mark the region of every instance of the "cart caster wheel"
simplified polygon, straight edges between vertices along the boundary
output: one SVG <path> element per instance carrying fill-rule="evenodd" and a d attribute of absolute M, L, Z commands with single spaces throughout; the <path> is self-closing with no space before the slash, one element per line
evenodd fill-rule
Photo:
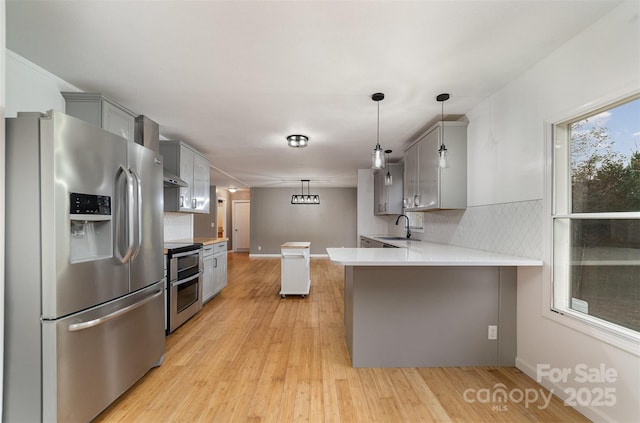
<path fill-rule="evenodd" d="M 301 298 L 305 298 L 305 297 L 304 293 L 302 296 L 301 294 Z"/>
<path fill-rule="evenodd" d="M 280 294 L 280 296 L 281 298 L 285 298 L 285 294 Z"/>

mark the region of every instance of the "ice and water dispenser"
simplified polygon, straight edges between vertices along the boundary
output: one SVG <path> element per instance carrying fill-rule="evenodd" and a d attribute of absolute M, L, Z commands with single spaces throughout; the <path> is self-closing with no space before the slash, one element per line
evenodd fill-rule
<path fill-rule="evenodd" d="M 74 193 L 70 193 L 70 262 L 75 263 L 102 259 L 112 257 L 112 241 L 113 233 L 112 226 L 111 197 L 101 195 Z"/>

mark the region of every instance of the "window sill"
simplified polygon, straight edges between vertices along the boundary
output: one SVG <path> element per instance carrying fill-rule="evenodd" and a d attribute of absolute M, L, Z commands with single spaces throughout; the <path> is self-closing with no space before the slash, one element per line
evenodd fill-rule
<path fill-rule="evenodd" d="M 613 346 L 640 358 L 640 334 L 634 331 L 601 321 L 602 320 L 571 311 L 556 311 L 548 309 L 544 311 L 543 316 L 558 323 Z"/>

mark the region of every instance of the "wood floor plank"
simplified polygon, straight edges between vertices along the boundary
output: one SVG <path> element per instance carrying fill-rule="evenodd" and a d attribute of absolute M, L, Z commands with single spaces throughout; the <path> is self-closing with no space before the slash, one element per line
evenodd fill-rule
<path fill-rule="evenodd" d="M 228 286 L 204 306 L 203 310 L 167 338 L 164 364 L 151 371 L 94 420 L 101 423 L 158 422 L 308 422 L 381 422 L 583 422 L 587 420 L 555 397 L 545 409 L 521 403 L 496 404 L 466 401 L 465 390 L 491 389 L 500 384 L 508 390 L 542 389 L 540 385 L 515 368 L 487 367 L 381 369 L 353 369 L 344 337 L 343 314 L 343 268 L 323 258 L 311 258 L 312 287 L 309 296 L 280 298 L 280 260 L 276 258 L 252 258 L 242 253 L 230 253 L 228 263 Z M 507 405 L 499 410 L 495 405 Z"/>

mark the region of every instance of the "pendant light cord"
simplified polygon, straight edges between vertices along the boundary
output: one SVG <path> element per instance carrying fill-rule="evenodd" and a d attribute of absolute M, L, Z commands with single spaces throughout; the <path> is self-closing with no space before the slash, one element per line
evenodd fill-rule
<path fill-rule="evenodd" d="M 444 130 L 445 132 L 444 117 L 444 102 L 447 100 L 445 100 L 441 102 L 441 112 L 442 130 L 442 144 L 446 149 L 445 143 Z"/>
<path fill-rule="evenodd" d="M 380 103 L 381 102 L 377 101 L 377 146 L 375 147 L 379 148 L 380 147 L 379 140 L 379 107 Z"/>

